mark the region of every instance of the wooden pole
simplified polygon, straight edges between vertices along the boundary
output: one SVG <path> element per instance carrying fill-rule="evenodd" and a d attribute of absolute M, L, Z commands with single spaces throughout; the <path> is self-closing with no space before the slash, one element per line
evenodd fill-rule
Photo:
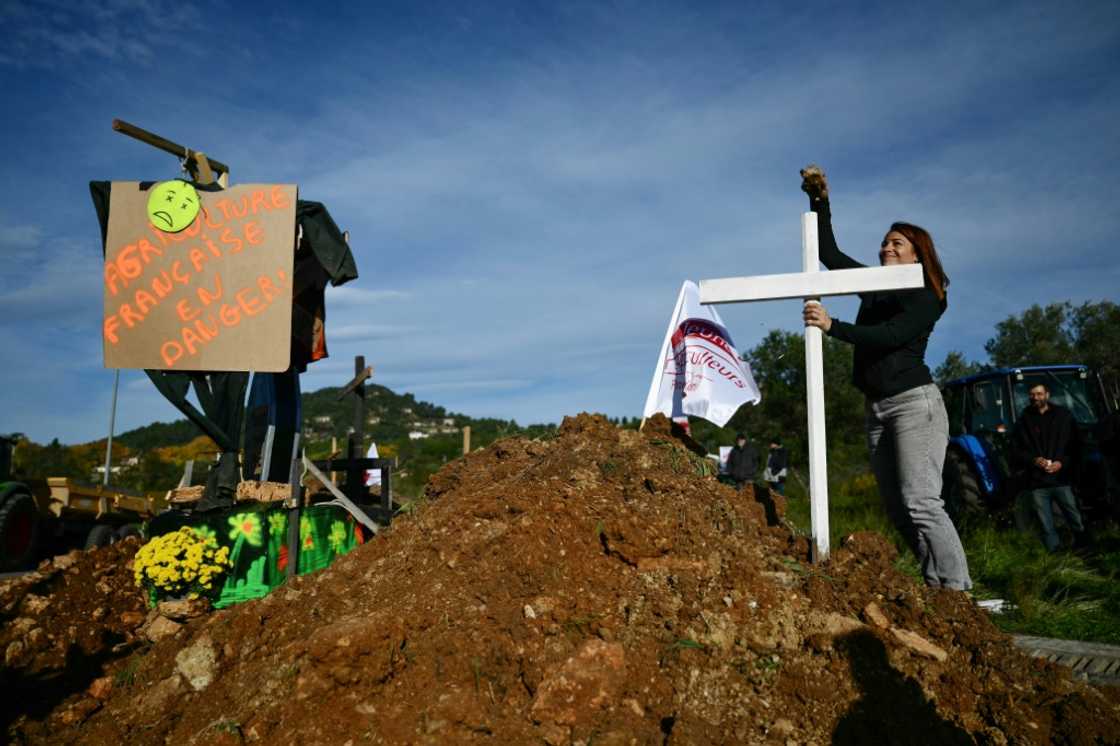
<path fill-rule="evenodd" d="M 348 497 L 355 502 L 362 501 L 366 492 L 364 471 L 352 465 L 355 461 L 364 457 L 365 392 L 365 386 L 363 374 L 367 372 L 364 356 L 356 356 L 354 366 L 356 383 L 352 391 L 355 396 L 353 432 L 350 437 L 348 453 L 351 464 L 347 471 L 347 489 Z"/>
<path fill-rule="evenodd" d="M 337 440 L 337 436 L 332 436 L 331 443 L 331 458 L 333 459 L 338 452 Z M 333 470 L 330 473 L 330 480 L 332 484 L 337 485 L 337 472 Z"/>
<path fill-rule="evenodd" d="M 467 455 L 470 451 L 471 445 L 471 426 L 465 426 L 462 428 L 463 440 L 463 455 Z"/>
<path fill-rule="evenodd" d="M 113 130 L 132 137 L 180 158 L 186 158 L 197 151 L 188 151 L 186 147 L 119 119 L 114 119 L 112 125 Z M 208 157 L 209 167 L 214 170 L 228 176 L 229 167 L 220 161 Z M 222 186 L 228 186 L 228 182 Z"/>

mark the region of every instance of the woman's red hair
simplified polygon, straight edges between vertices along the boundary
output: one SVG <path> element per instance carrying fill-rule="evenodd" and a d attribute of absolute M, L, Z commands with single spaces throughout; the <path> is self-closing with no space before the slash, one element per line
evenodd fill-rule
<path fill-rule="evenodd" d="M 888 232 L 898 232 L 908 239 L 914 247 L 919 261 L 923 267 L 926 286 L 931 289 L 942 303 L 946 303 L 947 290 L 949 285 L 949 279 L 945 273 L 939 259 L 932 237 L 929 232 L 919 226 L 903 222 L 894 222 Z"/>

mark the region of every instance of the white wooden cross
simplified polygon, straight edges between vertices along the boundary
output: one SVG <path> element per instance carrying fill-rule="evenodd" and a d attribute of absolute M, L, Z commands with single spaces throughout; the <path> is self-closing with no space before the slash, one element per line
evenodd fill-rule
<path fill-rule="evenodd" d="M 713 304 L 801 298 L 807 302 L 830 296 L 918 288 L 923 287 L 923 272 L 920 264 L 849 269 L 820 272 L 817 213 L 807 212 L 802 214 L 803 273 L 795 273 L 703 280 L 699 283 L 701 304 Z M 816 327 L 805 327 L 809 454 L 809 478 L 811 509 L 811 527 L 816 551 L 813 561 L 823 561 L 829 557 L 829 531 L 823 367 L 822 330 Z"/>

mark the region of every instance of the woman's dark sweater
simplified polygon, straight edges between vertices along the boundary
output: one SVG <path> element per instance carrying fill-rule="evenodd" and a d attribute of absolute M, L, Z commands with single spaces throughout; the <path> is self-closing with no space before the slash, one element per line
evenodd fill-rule
<path fill-rule="evenodd" d="M 929 287 L 910 290 L 861 294 L 861 304 L 854 324 L 833 318 L 828 336 L 854 344 L 853 382 L 868 398 L 876 399 L 894 395 L 932 382 L 932 377 L 924 359 L 930 333 L 946 307 Z M 851 269 L 865 266 L 840 251 L 833 232 L 829 202 L 825 199 L 810 199 L 812 211 L 818 213 L 819 250 L 821 262 L 829 269 Z"/>

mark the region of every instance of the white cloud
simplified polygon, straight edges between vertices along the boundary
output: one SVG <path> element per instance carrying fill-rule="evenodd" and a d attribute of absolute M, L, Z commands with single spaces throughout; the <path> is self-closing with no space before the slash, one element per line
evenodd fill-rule
<path fill-rule="evenodd" d="M 0 21 L 8 31 L 5 41 L 9 51 L 0 62 L 19 68 L 42 68 L 73 71 L 76 67 L 87 68 L 91 61 L 99 63 L 152 64 L 160 53 L 165 53 L 165 65 L 183 66 L 183 52 L 190 53 L 194 46 L 188 39 L 212 33 L 193 4 L 145 0 L 141 2 L 102 2 L 76 9 L 73 4 L 48 0 L 38 0 L 30 3 L 5 3 L 0 10 Z M 167 72 L 171 77 L 190 73 L 178 69 Z M 179 54 L 166 55 L 171 49 Z"/>
<path fill-rule="evenodd" d="M 331 308 L 337 307 L 358 308 L 374 305 L 380 305 L 389 302 L 406 300 L 410 298 L 410 293 L 403 291 L 391 289 L 373 289 L 357 287 L 354 283 L 336 288 L 332 288 L 327 291 L 329 295 Z"/>
<path fill-rule="evenodd" d="M 42 231 L 38 226 L 30 225 L 11 225 L 3 222 L 0 226 L 0 249 L 6 256 L 11 257 L 13 252 L 22 252 L 39 246 L 43 235 Z"/>

